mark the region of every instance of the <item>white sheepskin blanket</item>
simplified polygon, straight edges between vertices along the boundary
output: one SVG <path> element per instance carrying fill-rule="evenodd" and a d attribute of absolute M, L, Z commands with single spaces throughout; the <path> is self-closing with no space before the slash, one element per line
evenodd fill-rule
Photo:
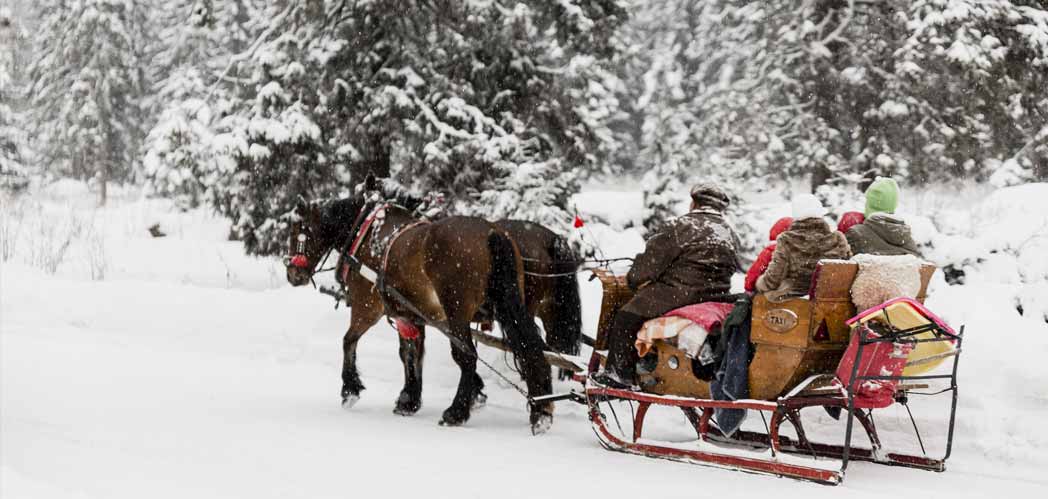
<path fill-rule="evenodd" d="M 858 264 L 859 270 L 851 288 L 852 299 L 858 311 L 863 311 L 877 306 L 889 300 L 900 297 L 915 298 L 920 291 L 921 284 L 920 269 L 922 263 L 920 259 L 912 255 L 889 256 L 860 254 L 851 259 Z"/>

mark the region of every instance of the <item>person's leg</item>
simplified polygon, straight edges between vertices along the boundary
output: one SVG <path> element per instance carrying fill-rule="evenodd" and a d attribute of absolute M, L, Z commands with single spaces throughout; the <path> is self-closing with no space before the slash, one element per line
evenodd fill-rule
<path fill-rule="evenodd" d="M 615 380 L 627 384 L 632 384 L 635 378 L 635 367 L 638 360 L 638 356 L 634 345 L 637 333 L 641 327 L 649 318 L 620 309 L 616 314 L 611 325 L 608 330 L 607 335 L 608 356 L 605 369 Z"/>

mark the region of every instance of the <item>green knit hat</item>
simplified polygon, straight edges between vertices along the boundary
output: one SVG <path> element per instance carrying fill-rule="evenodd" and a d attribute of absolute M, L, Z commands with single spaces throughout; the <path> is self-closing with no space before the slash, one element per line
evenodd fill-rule
<path fill-rule="evenodd" d="M 866 200 L 865 211 L 864 213 L 867 218 L 876 213 L 882 212 L 893 214 L 897 208 L 898 202 L 899 188 L 897 183 L 893 178 L 887 177 L 877 177 L 865 192 Z"/>

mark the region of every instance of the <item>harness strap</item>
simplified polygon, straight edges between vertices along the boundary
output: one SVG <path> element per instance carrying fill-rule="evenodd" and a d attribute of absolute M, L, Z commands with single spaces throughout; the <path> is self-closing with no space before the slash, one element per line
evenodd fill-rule
<path fill-rule="evenodd" d="M 416 227 L 430 224 L 431 222 L 423 220 L 419 220 L 409 224 L 395 232 L 384 250 L 381 268 L 381 273 L 383 276 L 386 272 L 387 267 L 391 250 L 396 242 L 403 234 Z"/>
<path fill-rule="evenodd" d="M 348 255 L 350 256 L 354 256 L 363 240 L 369 231 L 372 225 L 377 218 L 384 215 L 385 210 L 388 206 L 388 204 L 380 204 L 375 207 L 364 221 L 357 233 L 352 243 L 349 248 Z"/>
<path fill-rule="evenodd" d="M 379 217 L 380 213 L 384 215 L 385 209 L 389 206 L 388 203 L 381 203 L 376 205 L 361 223 L 360 218 L 363 214 L 364 210 L 358 216 L 358 220 L 353 223 L 355 227 L 359 222 L 359 228 L 355 233 L 351 242 L 347 248 L 343 247 L 339 260 L 341 262 L 340 275 L 342 283 L 346 283 L 350 272 L 354 269 L 349 263 L 355 255 L 363 241 L 369 233 L 374 222 Z"/>

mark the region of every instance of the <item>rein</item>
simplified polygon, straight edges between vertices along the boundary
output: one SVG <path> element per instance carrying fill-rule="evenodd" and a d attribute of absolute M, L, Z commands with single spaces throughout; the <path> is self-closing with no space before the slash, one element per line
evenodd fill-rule
<path fill-rule="evenodd" d="M 635 259 L 628 257 L 605 259 L 583 259 L 570 261 L 566 260 L 549 262 L 554 266 L 564 264 L 564 265 L 571 264 L 577 268 L 575 270 L 557 273 L 544 273 L 532 272 L 525 270 L 523 274 L 538 277 L 560 277 L 569 276 L 591 271 L 597 269 L 607 268 L 610 263 L 621 261 L 632 261 Z M 523 261 L 539 263 L 543 263 L 543 260 L 539 259 L 521 257 Z M 585 263 L 591 263 L 596 265 L 584 267 L 577 267 Z"/>

